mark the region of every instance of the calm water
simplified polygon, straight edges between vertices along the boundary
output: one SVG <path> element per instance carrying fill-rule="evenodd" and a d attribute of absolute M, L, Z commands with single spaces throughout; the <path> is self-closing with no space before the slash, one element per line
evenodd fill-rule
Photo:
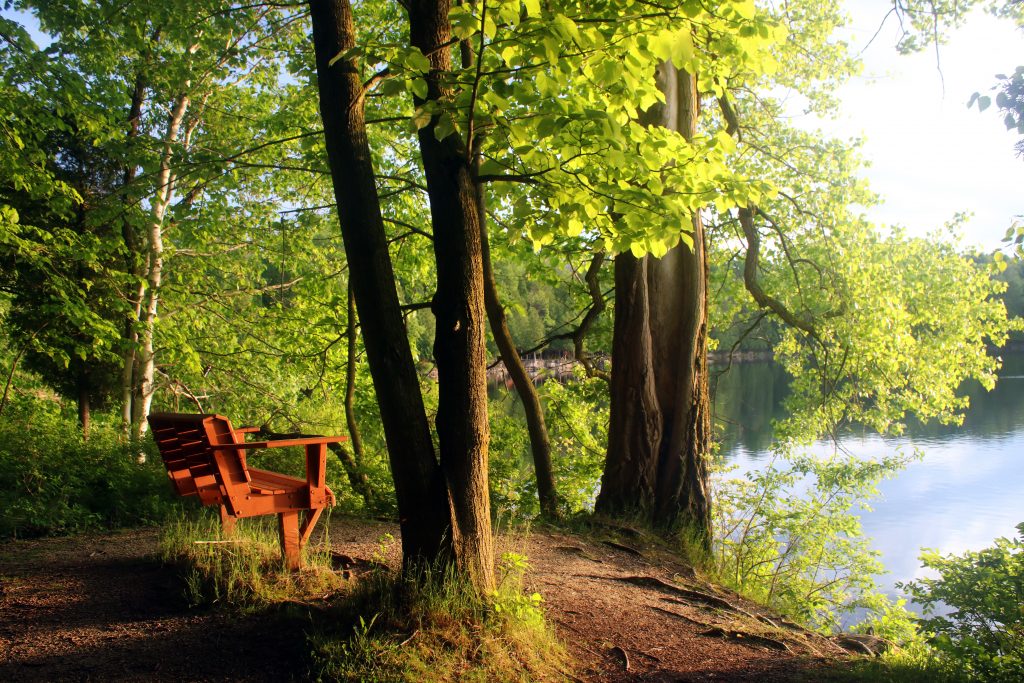
<path fill-rule="evenodd" d="M 888 585 L 920 576 L 919 549 L 926 546 L 945 553 L 986 548 L 997 536 L 1014 537 L 1016 524 L 1024 521 L 1024 367 L 1024 355 L 1006 356 L 997 387 L 989 393 L 978 387 L 967 389 L 972 405 L 961 426 L 911 425 L 903 438 L 882 438 L 876 435 L 846 437 L 842 446 L 854 454 L 879 455 L 900 449 L 909 454 L 915 447 L 924 452 L 924 459 L 911 465 L 894 479 L 881 483 L 881 496 L 862 517 L 863 526 L 890 573 L 881 580 Z M 771 420 L 784 416 L 781 403 L 787 392 L 785 372 L 770 362 L 734 366 L 718 378 L 715 396 L 716 422 L 722 427 L 723 453 L 743 471 L 765 465 L 771 438 Z M 823 452 L 831 452 L 831 443 L 815 446 Z"/>

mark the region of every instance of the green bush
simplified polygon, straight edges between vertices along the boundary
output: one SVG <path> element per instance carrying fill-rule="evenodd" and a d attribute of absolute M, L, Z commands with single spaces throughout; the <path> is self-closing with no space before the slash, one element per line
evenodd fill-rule
<path fill-rule="evenodd" d="M 871 610 L 876 618 L 886 614 L 892 622 L 902 612 L 878 596 L 875 577 L 884 570 L 862 529 L 859 514 L 877 494 L 878 482 L 901 471 L 907 459 L 899 455 L 875 459 L 861 458 L 837 452 L 830 457 L 820 458 L 797 452 L 781 452 L 766 466 L 747 472 L 743 478 L 716 477 L 714 533 L 715 540 L 714 557 L 707 568 L 718 580 L 754 600 L 773 607 L 808 626 L 828 632 L 838 628 L 843 614 L 862 607 Z M 887 631 L 896 627 L 887 623 Z"/>
<path fill-rule="evenodd" d="M 99 419 L 95 422 L 88 440 L 84 440 L 74 417 L 62 413 L 60 405 L 53 401 L 21 396 L 7 405 L 0 423 L 0 525 L 0 537 L 41 536 L 157 523 L 178 506 L 166 479 L 166 474 L 159 458 L 150 453 L 145 464 L 138 464 L 138 449 L 119 441 L 116 427 Z"/>
<path fill-rule="evenodd" d="M 924 566 L 938 573 L 938 578 L 924 578 L 901 585 L 929 617 L 922 620 L 922 627 L 933 634 L 932 645 L 970 680 L 987 681 L 1024 681 L 1024 522 L 1017 526 L 1020 535 L 1016 539 L 997 538 L 992 547 L 975 552 L 944 556 L 932 551 L 926 552 L 921 557 Z M 936 614 L 945 607 L 950 611 Z"/>

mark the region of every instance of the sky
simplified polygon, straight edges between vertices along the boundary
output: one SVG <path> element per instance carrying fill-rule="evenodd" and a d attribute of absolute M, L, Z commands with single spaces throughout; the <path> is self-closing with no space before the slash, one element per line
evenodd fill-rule
<path fill-rule="evenodd" d="M 1024 213 L 1024 158 L 1018 157 L 1013 146 L 1019 138 L 1015 131 L 1007 131 L 994 105 L 983 113 L 965 105 L 976 90 L 986 95 L 996 82 L 995 74 L 1011 72 L 1024 62 L 1024 34 L 1009 21 L 996 19 L 979 12 L 969 17 L 966 25 L 949 33 L 949 42 L 939 47 L 940 74 L 934 49 L 907 56 L 897 54 L 898 23 L 891 17 L 872 41 L 890 5 L 883 0 L 848 0 L 846 5 L 852 19 L 846 39 L 855 53 L 863 50 L 864 71 L 841 89 L 842 112 L 837 120 L 823 123 L 809 119 L 800 125 L 819 126 L 840 138 L 863 137 L 862 155 L 871 165 L 864 173 L 874 191 L 883 196 L 884 204 L 867 212 L 870 219 L 878 225 L 901 225 L 913 236 L 926 236 L 961 211 L 974 214 L 963 228 L 963 246 L 995 249 L 1009 226 Z"/>

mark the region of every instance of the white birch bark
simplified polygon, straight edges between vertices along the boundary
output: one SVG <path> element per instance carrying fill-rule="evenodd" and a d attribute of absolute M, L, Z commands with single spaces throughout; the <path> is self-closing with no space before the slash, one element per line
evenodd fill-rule
<path fill-rule="evenodd" d="M 141 313 L 142 328 L 138 357 L 139 376 L 138 397 L 134 402 L 132 419 L 136 438 L 141 439 L 147 431 L 146 417 L 149 413 L 155 389 L 155 359 L 154 340 L 155 322 L 157 315 L 163 266 L 163 233 L 165 216 L 172 200 L 176 178 L 172 165 L 173 154 L 190 101 L 188 94 L 182 93 L 175 102 L 168 123 L 160 165 L 157 187 L 152 204 L 150 229 L 147 236 L 148 244 L 148 268 L 144 301 Z"/>

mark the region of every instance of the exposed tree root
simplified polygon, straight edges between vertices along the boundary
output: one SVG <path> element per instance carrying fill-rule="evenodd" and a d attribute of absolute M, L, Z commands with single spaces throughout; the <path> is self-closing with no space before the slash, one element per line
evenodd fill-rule
<path fill-rule="evenodd" d="M 706 631 L 700 633 L 700 635 L 708 637 L 718 637 L 733 641 L 744 645 L 759 646 L 779 651 L 788 652 L 793 652 L 787 643 L 765 636 L 735 630 L 718 627 L 714 627 Z"/>
<path fill-rule="evenodd" d="M 711 629 L 715 627 L 711 624 L 705 623 L 679 613 L 656 606 L 650 606 L 650 609 L 670 616 L 704 629 Z"/>
<path fill-rule="evenodd" d="M 609 540 L 602 540 L 603 544 L 617 550 L 639 557 L 644 557 L 642 552 L 632 547 Z"/>

